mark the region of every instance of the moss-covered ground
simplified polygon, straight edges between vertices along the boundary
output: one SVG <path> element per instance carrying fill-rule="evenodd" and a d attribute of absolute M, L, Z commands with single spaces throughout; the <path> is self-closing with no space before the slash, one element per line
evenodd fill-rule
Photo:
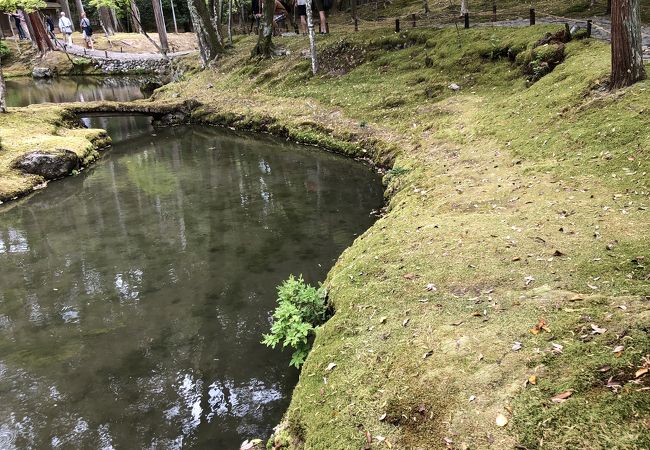
<path fill-rule="evenodd" d="M 396 34 L 387 28 L 319 37 L 322 73 L 312 77 L 308 60 L 300 53 L 306 48 L 306 38 L 277 38 L 276 43 L 291 53 L 265 62 L 248 60 L 252 39 L 240 39 L 216 69 L 187 75 L 186 80 L 160 89 L 155 98 L 194 98 L 203 105 L 194 112 L 194 120 L 272 132 L 387 165 L 387 213 L 343 254 L 326 280 L 336 315 L 320 329 L 276 441 L 292 447 L 322 449 L 384 448 L 648 448 L 650 444 L 650 376 L 643 374 L 650 354 L 649 190 L 650 112 L 649 81 L 612 94 L 602 87 L 610 69 L 608 45 L 589 40 L 571 42 L 565 47 L 566 60 L 532 86 L 511 59 L 556 26 L 521 29 L 414 30 Z"/>
<path fill-rule="evenodd" d="M 41 176 L 25 174 L 13 168 L 13 162 L 25 154 L 34 151 L 48 152 L 63 149 L 74 151 L 79 157 L 83 165 L 89 164 L 99 156 L 97 150 L 107 145 L 110 141 L 103 130 L 91 130 L 83 128 L 77 123 L 78 119 L 66 113 L 60 108 L 49 106 L 32 106 L 27 108 L 10 108 L 8 113 L 0 115 L 0 201 L 5 201 L 28 193 L 42 185 L 45 180 Z"/>

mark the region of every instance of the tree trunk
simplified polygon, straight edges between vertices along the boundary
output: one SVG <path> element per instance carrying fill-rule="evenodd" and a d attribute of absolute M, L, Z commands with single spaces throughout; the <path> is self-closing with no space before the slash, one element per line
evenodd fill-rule
<path fill-rule="evenodd" d="M 85 12 L 82 1 L 80 0 L 75 0 L 75 1 L 77 12 L 79 16 L 79 22 L 81 19 L 81 14 Z M 71 19 L 72 21 L 72 18 Z"/>
<path fill-rule="evenodd" d="M 463 16 L 467 13 L 469 12 L 468 9 L 467 0 L 461 0 L 461 7 L 460 12 L 461 16 Z"/>
<path fill-rule="evenodd" d="M 138 33 L 142 32 L 140 13 L 138 8 L 135 2 L 135 0 L 130 0 L 130 13 L 134 31 Z"/>
<path fill-rule="evenodd" d="M 233 1 L 229 0 L 228 7 L 228 28 L 227 30 L 229 45 L 232 46 L 232 11 Z"/>
<path fill-rule="evenodd" d="M 124 29 L 117 16 L 116 10 L 114 8 L 110 8 L 111 22 L 112 20 L 113 27 L 115 31 L 120 32 L 124 31 Z"/>
<path fill-rule="evenodd" d="M 37 43 L 34 36 L 34 32 L 33 25 L 29 16 L 26 12 L 26 11 L 21 9 L 24 18 L 24 22 L 27 29 L 27 33 L 29 38 L 31 42 L 32 48 L 37 48 Z"/>
<path fill-rule="evenodd" d="M 172 16 L 173 24 L 175 33 L 178 34 L 178 30 L 176 17 L 174 5 L 173 0 L 170 0 Z"/>
<path fill-rule="evenodd" d="M 166 54 L 168 52 L 169 48 L 166 28 L 162 11 L 162 6 L 160 0 L 152 0 L 152 6 L 155 18 L 156 26 L 160 41 L 160 45 L 162 52 Z"/>
<path fill-rule="evenodd" d="M 206 4 L 204 0 L 188 0 L 188 7 L 195 32 L 198 40 L 200 56 L 204 66 L 216 58 L 218 54 L 223 52 L 223 47 L 218 39 L 216 31 L 214 27 Z"/>
<path fill-rule="evenodd" d="M 263 0 L 263 18 L 264 20 L 260 24 L 258 32 L 258 40 L 256 45 L 251 52 L 251 57 L 260 56 L 267 58 L 271 57 L 273 49 L 272 39 L 273 29 L 273 16 L 275 4 L 275 0 Z"/>
<path fill-rule="evenodd" d="M 111 16 L 109 8 L 105 7 L 99 7 L 99 14 L 100 22 L 104 31 L 107 36 L 111 36 L 114 35 L 115 31 L 113 27 L 112 22 Z"/>
<path fill-rule="evenodd" d="M 358 0 L 350 0 L 351 11 L 353 20 L 357 19 L 357 6 Z M 427 9 L 428 7 L 428 0 L 424 0 L 424 2 L 426 6 Z"/>
<path fill-rule="evenodd" d="M 306 10 L 308 31 L 310 44 L 310 52 L 312 69 L 312 73 L 315 75 L 318 71 L 318 67 L 317 54 L 315 44 L 315 34 L 313 22 L 312 17 L 312 7 L 311 0 L 306 0 Z M 356 3 L 356 0 L 351 0 L 355 3 Z"/>
<path fill-rule="evenodd" d="M 6 113 L 6 87 L 2 69 L 2 64 L 0 60 L 0 113 Z"/>
<path fill-rule="evenodd" d="M 611 15 L 612 7 L 612 0 L 607 0 L 606 14 L 609 15 Z"/>
<path fill-rule="evenodd" d="M 612 57 L 611 90 L 632 85 L 636 82 L 646 78 L 646 75 L 643 64 L 640 15 L 640 0 L 612 0 L 611 51 Z"/>
<path fill-rule="evenodd" d="M 44 26 L 41 18 L 38 12 L 34 12 L 28 14 L 32 27 L 33 33 L 32 37 L 35 42 L 39 50 L 43 54 L 54 49 L 53 45 L 48 36 Z"/>
<path fill-rule="evenodd" d="M 61 5 L 61 9 L 70 20 L 72 24 L 72 29 L 74 32 L 75 28 L 74 21 L 71 14 L 68 0 L 60 0 L 59 3 Z"/>

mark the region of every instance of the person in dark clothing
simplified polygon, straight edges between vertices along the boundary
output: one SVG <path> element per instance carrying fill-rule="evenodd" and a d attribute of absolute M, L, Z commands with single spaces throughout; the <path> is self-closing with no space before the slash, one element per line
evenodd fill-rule
<path fill-rule="evenodd" d="M 54 32 L 54 24 L 52 18 L 48 14 L 45 18 L 46 22 L 46 26 L 47 32 L 50 37 L 50 38 L 54 39 L 56 38 Z"/>
<path fill-rule="evenodd" d="M 18 30 L 19 38 L 21 40 L 27 39 L 27 37 L 22 27 L 21 18 L 19 14 L 17 13 L 12 13 L 11 16 L 14 19 L 17 30 Z"/>

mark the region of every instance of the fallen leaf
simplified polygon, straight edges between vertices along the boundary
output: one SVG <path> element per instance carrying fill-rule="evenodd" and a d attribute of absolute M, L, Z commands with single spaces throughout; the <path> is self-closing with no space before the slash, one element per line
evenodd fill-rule
<path fill-rule="evenodd" d="M 567 390 L 567 391 L 560 393 L 550 399 L 554 403 L 561 403 L 565 401 L 573 394 L 573 390 Z"/>
<path fill-rule="evenodd" d="M 469 398 L 469 402 L 471 402 L 475 400 L 477 398 L 473 395 L 472 394 Z"/>
<path fill-rule="evenodd" d="M 620 345 L 618 346 L 617 346 L 611 351 L 616 354 L 616 357 L 620 357 L 621 354 L 624 350 L 624 346 Z"/>
<path fill-rule="evenodd" d="M 429 291 L 433 291 L 433 292 L 437 291 L 437 289 L 435 285 L 431 283 L 430 283 L 426 285 L 426 290 Z"/>
<path fill-rule="evenodd" d="M 376 435 L 375 437 L 374 435 L 374 440 L 378 442 L 382 442 L 385 441 L 385 437 L 384 437 L 380 435 Z"/>
<path fill-rule="evenodd" d="M 471 315 L 475 317 L 482 317 L 482 313 L 478 311 L 476 311 L 471 314 Z"/>
<path fill-rule="evenodd" d="M 592 334 L 602 334 L 606 332 L 608 330 L 605 328 L 601 328 L 594 324 L 591 324 L 592 332 Z"/>
<path fill-rule="evenodd" d="M 382 316 L 379 320 L 379 321 L 381 324 L 385 324 L 387 320 L 387 317 L 386 316 Z"/>
<path fill-rule="evenodd" d="M 531 276 L 528 276 L 524 278 L 525 285 L 527 286 L 531 284 L 535 279 L 535 278 Z"/>
<path fill-rule="evenodd" d="M 618 391 L 622 386 L 619 382 L 613 380 L 613 377 L 610 377 L 607 382 L 606 387 L 611 389 L 615 392 L 613 393 L 617 393 Z"/>
<path fill-rule="evenodd" d="M 423 358 L 424 359 L 425 359 L 433 354 L 433 350 L 432 352 L 431 350 L 424 353 Z"/>
<path fill-rule="evenodd" d="M 514 342 L 514 346 L 513 344 L 512 349 L 514 351 L 519 351 L 523 346 L 521 342 Z"/>
<path fill-rule="evenodd" d="M 528 378 L 528 383 L 533 384 L 531 385 L 536 385 L 537 383 L 537 376 L 535 375 L 530 375 Z"/>
<path fill-rule="evenodd" d="M 337 368 L 337 364 L 332 362 L 333 363 L 329 363 L 325 370 L 329 372 L 330 371 L 332 371 L 336 366 Z"/>
<path fill-rule="evenodd" d="M 406 318 L 402 323 L 402 326 L 405 327 L 406 327 L 410 320 L 410 318 Z"/>
<path fill-rule="evenodd" d="M 551 331 L 547 323 L 544 319 L 539 319 L 537 323 L 534 327 L 529 330 L 532 334 L 536 335 L 540 333 L 542 331 L 550 332 Z"/>
<path fill-rule="evenodd" d="M 507 425 L 508 423 L 508 419 L 504 414 L 500 413 L 497 416 L 495 421 L 497 426 L 499 427 L 503 427 Z"/>
<path fill-rule="evenodd" d="M 638 378 L 646 374 L 650 371 L 650 368 L 646 367 L 645 367 L 638 369 L 635 373 L 635 378 Z"/>
<path fill-rule="evenodd" d="M 379 417 L 379 421 L 384 421 L 386 419 L 387 415 L 388 414 L 384 413 Z"/>
<path fill-rule="evenodd" d="M 618 308 L 622 310 L 627 310 L 627 306 L 623 305 L 619 305 Z"/>
<path fill-rule="evenodd" d="M 455 322 L 450 325 L 454 326 L 458 326 L 462 324 L 463 323 L 465 322 L 461 321 L 457 321 L 459 322 Z"/>
<path fill-rule="evenodd" d="M 596 370 L 603 373 L 608 371 L 611 370 L 611 366 L 607 365 L 603 366 Z"/>
<path fill-rule="evenodd" d="M 560 354 L 563 352 L 563 347 L 561 344 L 553 343 L 552 344 L 552 350 L 551 350 L 553 353 Z"/>
<path fill-rule="evenodd" d="M 408 280 L 412 280 L 416 278 L 416 275 L 413 273 L 408 273 L 404 275 L 403 274 L 403 278 L 407 279 Z"/>

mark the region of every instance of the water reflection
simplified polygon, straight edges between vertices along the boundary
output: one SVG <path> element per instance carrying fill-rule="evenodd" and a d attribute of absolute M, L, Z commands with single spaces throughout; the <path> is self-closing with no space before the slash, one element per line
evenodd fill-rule
<path fill-rule="evenodd" d="M 120 77 L 62 77 L 47 79 L 18 78 L 6 80 L 7 96 L 6 95 L 7 106 L 17 107 L 43 103 L 80 102 L 86 102 L 102 100 L 115 101 L 126 101 L 144 98 L 150 95 L 152 86 L 152 79 L 148 77 L 124 76 Z"/>
<path fill-rule="evenodd" d="M 108 128 L 116 143 L 100 164 L 76 177 L 55 183 L 26 200 L 0 211 L 0 448 L 187 448 L 234 448 L 245 438 L 265 435 L 280 418 L 297 375 L 287 367 L 288 358 L 259 345 L 261 331 L 267 329 L 278 283 L 290 273 L 303 273 L 309 281 L 321 280 L 342 249 L 372 223 L 367 213 L 380 205 L 382 193 L 377 178 L 363 167 L 327 154 L 263 138 L 253 140 L 214 129 L 185 127 L 154 131 L 140 118 L 91 120 Z"/>

